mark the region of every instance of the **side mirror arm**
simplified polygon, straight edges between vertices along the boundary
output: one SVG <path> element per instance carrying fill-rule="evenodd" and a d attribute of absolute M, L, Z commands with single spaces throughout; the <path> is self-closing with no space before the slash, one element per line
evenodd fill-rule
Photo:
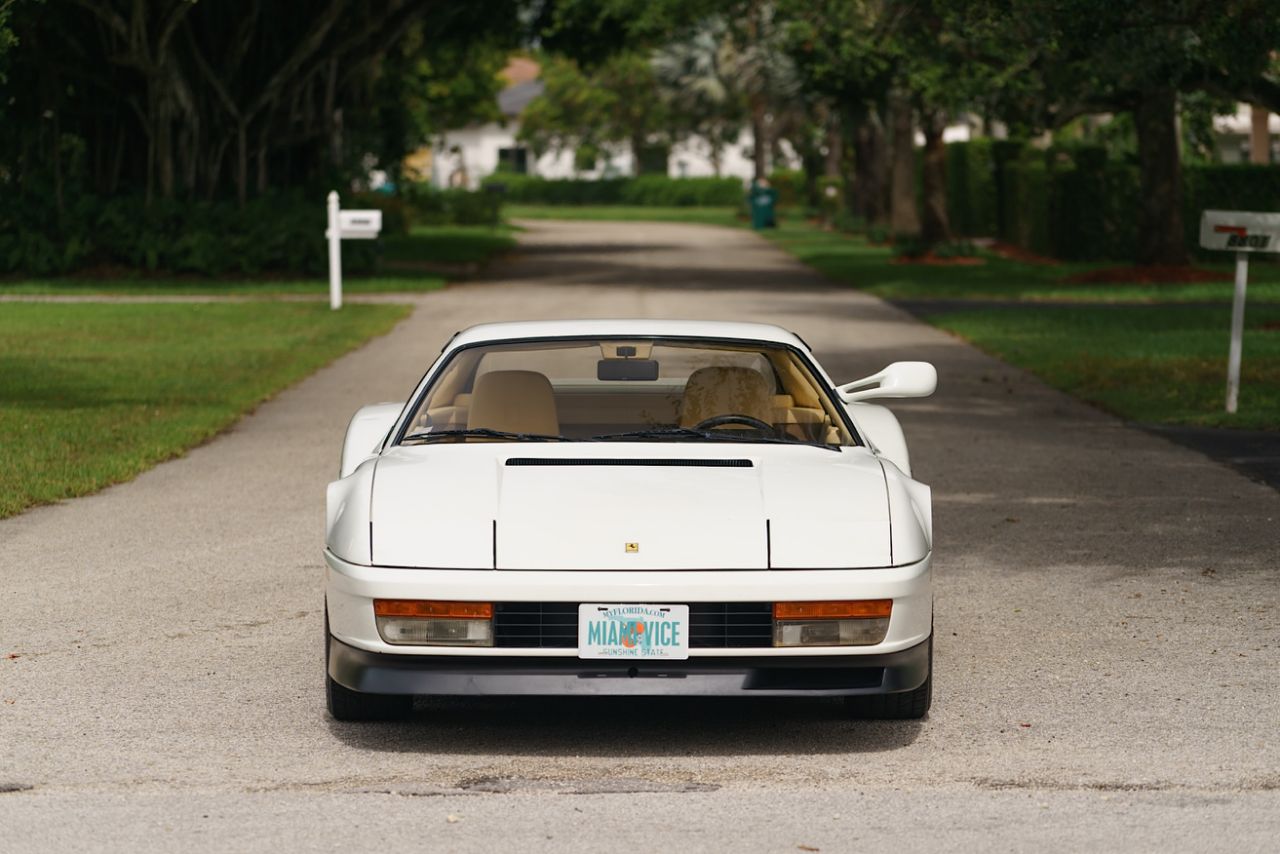
<path fill-rule="evenodd" d="M 925 362 L 895 362 L 875 374 L 838 386 L 835 390 L 845 404 L 874 399 L 893 398 L 929 397 L 936 390 L 937 372 L 932 364 Z"/>

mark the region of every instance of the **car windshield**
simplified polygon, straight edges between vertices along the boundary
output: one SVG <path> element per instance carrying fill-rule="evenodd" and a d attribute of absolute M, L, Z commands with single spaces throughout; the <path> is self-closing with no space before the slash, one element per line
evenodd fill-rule
<path fill-rule="evenodd" d="M 434 377 L 400 436 L 401 443 L 499 441 L 787 442 L 835 447 L 857 444 L 839 411 L 803 357 L 782 345 L 703 340 L 594 338 L 569 340 L 508 342 L 461 348 Z"/>

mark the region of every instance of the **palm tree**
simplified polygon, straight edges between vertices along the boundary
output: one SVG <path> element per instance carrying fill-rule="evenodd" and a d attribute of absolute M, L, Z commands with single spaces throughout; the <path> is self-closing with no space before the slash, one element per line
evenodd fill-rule
<path fill-rule="evenodd" d="M 723 147 L 737 138 L 745 115 L 746 98 L 733 79 L 724 72 L 733 57 L 724 21 L 717 17 L 705 19 L 688 38 L 670 43 L 653 53 L 651 64 L 660 87 L 660 94 L 670 109 L 673 121 L 685 132 L 702 137 L 709 145 L 709 158 L 717 177 L 721 175 Z"/>

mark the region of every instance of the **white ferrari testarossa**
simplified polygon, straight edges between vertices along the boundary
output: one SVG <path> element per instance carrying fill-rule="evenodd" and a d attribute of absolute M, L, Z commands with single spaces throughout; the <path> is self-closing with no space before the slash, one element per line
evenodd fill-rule
<path fill-rule="evenodd" d="M 326 550 L 327 699 L 331 715 L 344 721 L 405 715 L 420 695 L 555 695 L 840 696 L 858 717 L 917 718 L 926 714 L 931 702 L 932 614 L 930 489 L 911 479 L 907 448 L 897 418 L 871 399 L 928 396 L 936 387 L 936 371 L 926 362 L 898 362 L 865 379 L 834 386 L 802 339 L 780 328 L 763 324 L 638 320 L 495 323 L 472 328 L 453 337 L 407 401 L 359 409 L 347 430 L 338 480 L 328 486 Z"/>

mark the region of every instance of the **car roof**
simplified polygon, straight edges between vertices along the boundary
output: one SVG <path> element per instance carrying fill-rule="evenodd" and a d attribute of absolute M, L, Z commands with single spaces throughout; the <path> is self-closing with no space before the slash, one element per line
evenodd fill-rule
<path fill-rule="evenodd" d="M 744 322 L 654 319 L 582 319 L 576 320 L 524 321 L 480 324 L 461 331 L 448 343 L 446 350 L 486 342 L 532 339 L 587 337 L 669 337 L 719 339 L 785 344 L 809 352 L 809 347 L 798 336 L 776 325 Z"/>

